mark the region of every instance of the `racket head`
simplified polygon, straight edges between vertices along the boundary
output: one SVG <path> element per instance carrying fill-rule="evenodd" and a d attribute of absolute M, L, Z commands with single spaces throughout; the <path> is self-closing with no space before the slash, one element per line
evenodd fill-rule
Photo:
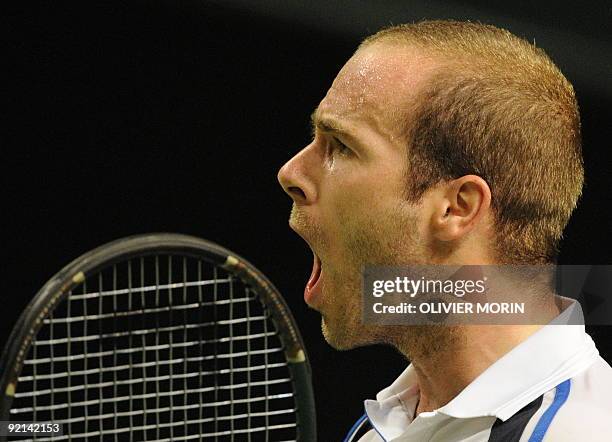
<path fill-rule="evenodd" d="M 0 390 L 2 397 L 0 404 L 0 420 L 9 421 L 16 392 L 19 388 L 19 379 L 25 361 L 39 332 L 55 309 L 77 288 L 90 278 L 111 267 L 131 260 L 156 256 L 182 257 L 200 261 L 222 269 L 254 293 L 266 312 L 280 342 L 289 373 L 295 403 L 296 441 L 316 441 L 315 409 L 310 366 L 304 344 L 294 319 L 281 295 L 268 278 L 245 259 L 217 244 L 193 236 L 171 233 L 155 233 L 122 238 L 99 247 L 77 258 L 52 277 L 39 291 L 23 312 L 14 327 L 0 360 Z"/>

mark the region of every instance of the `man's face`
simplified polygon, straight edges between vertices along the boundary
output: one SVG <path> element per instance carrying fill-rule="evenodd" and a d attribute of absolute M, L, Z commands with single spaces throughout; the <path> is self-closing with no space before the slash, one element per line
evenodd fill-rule
<path fill-rule="evenodd" d="M 278 175 L 280 183 L 294 201 L 289 225 L 309 243 L 314 255 L 313 271 L 305 291 L 305 302 L 321 313 L 323 333 L 332 346 L 343 349 L 387 340 L 377 328 L 361 325 L 361 272 L 365 264 L 405 264 L 423 261 L 422 223 L 419 219 L 419 206 L 408 203 L 404 197 L 406 164 L 406 140 L 402 134 L 409 102 L 424 73 L 422 62 L 406 51 L 375 44 L 357 52 L 342 69 L 313 115 L 314 140 L 282 167 Z"/>

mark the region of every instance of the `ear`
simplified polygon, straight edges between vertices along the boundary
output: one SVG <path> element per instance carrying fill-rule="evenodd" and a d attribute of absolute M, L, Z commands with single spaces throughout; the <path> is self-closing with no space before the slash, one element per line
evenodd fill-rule
<path fill-rule="evenodd" d="M 467 235 L 489 211 L 491 202 L 491 193 L 488 185 L 481 177 L 474 175 L 467 175 L 447 183 L 440 188 L 432 210 L 431 224 L 433 236 L 440 241 L 455 241 Z"/>

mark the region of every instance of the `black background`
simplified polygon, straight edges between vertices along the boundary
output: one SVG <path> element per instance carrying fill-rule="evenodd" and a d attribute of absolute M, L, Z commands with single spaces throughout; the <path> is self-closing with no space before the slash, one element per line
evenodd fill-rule
<path fill-rule="evenodd" d="M 610 21 L 612 9 L 607 2 L 582 2 L 580 9 L 548 2 L 493 3 L 475 0 L 466 2 L 354 2 L 322 3 L 229 1 L 225 2 L 22 2 L 5 10 L 2 27 L 8 38 L 4 60 L 4 128 L 2 136 L 4 218 L 0 330 L 4 343 L 17 317 L 39 287 L 62 266 L 85 251 L 122 236 L 155 231 L 173 231 L 197 235 L 219 243 L 247 257 L 272 279 L 286 298 L 300 326 L 311 357 L 321 441 L 339 440 L 362 411 L 362 401 L 390 383 L 407 364 L 393 349 L 377 347 L 337 353 L 325 344 L 320 332 L 320 317 L 303 304 L 303 287 L 311 268 L 311 255 L 304 243 L 286 225 L 291 202 L 276 183 L 277 168 L 309 141 L 308 116 L 321 99 L 336 74 L 362 38 L 385 24 L 429 18 L 478 19 L 508 28 L 546 48 L 575 85 L 581 106 L 587 182 L 584 197 L 566 232 L 559 262 L 569 264 L 611 264 L 609 208 L 611 184 L 610 123 L 612 116 Z M 612 359 L 612 332 L 604 327 L 590 329 L 604 357 Z"/>

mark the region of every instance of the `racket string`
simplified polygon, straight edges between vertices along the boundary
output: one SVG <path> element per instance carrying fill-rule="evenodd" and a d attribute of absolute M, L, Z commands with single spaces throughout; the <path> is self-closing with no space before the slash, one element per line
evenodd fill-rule
<path fill-rule="evenodd" d="M 63 423 L 66 436 L 52 440 L 220 440 L 224 441 L 279 440 L 296 440 L 295 401 L 288 368 L 281 342 L 268 314 L 253 291 L 223 269 L 195 259 L 162 255 L 126 261 L 91 277 L 48 317 L 33 344 L 24 365 L 11 414 L 12 420 L 35 420 Z"/>

